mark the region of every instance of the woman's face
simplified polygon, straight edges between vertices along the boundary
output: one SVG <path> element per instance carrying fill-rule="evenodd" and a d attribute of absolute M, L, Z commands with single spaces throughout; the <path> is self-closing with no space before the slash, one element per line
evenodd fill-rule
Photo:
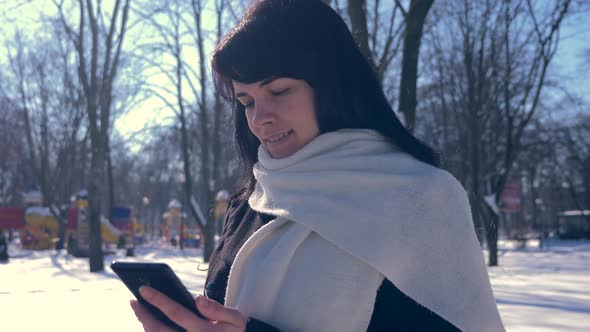
<path fill-rule="evenodd" d="M 234 92 L 236 97 L 245 108 L 248 125 L 253 134 L 258 138 L 262 146 L 274 159 L 282 159 L 290 156 L 310 142 L 320 134 L 319 127 L 316 115 L 314 92 L 311 86 L 304 81 L 287 78 L 276 78 L 248 84 L 233 81 Z"/>

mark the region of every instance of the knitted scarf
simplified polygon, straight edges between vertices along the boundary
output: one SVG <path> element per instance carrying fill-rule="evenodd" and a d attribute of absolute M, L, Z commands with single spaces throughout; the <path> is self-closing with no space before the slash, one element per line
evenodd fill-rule
<path fill-rule="evenodd" d="M 422 162 L 399 150 L 375 131 L 346 129 L 321 135 L 288 158 L 274 159 L 261 147 L 258 152 L 258 161 L 253 170 L 258 184 L 249 199 L 250 206 L 256 211 L 278 217 L 251 235 L 237 255 L 230 271 L 225 302 L 227 306 L 238 308 L 245 314 L 267 322 L 284 331 L 360 331 L 368 327 L 378 286 L 386 278 L 408 296 L 464 331 L 504 331 L 495 302 L 482 253 L 474 231 L 468 198 L 461 184 L 447 172 Z"/>

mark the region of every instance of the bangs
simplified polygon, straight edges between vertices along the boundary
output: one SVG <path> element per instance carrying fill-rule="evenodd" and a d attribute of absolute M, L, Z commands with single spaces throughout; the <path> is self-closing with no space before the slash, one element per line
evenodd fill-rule
<path fill-rule="evenodd" d="M 275 20 L 259 19 L 238 26 L 223 39 L 217 47 L 212 58 L 212 67 L 216 81 L 217 88 L 226 99 L 233 100 L 233 80 L 248 84 L 271 78 L 285 77 L 304 80 L 312 86 L 318 72 L 320 63 L 317 46 L 312 45 L 312 41 L 306 38 L 301 38 L 307 33 L 300 31 L 295 31 L 293 24 L 281 24 Z"/>

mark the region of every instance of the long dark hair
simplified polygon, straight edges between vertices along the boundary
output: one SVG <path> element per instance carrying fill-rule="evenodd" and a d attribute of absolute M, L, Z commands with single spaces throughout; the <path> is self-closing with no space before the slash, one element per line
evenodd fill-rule
<path fill-rule="evenodd" d="M 217 46 L 212 57 L 212 67 L 216 84 L 219 91 L 231 104 L 237 148 L 243 170 L 241 183 L 233 195 L 243 198 L 250 194 L 255 184 L 252 169 L 257 160 L 258 140 L 249 130 L 243 106 L 234 96 L 232 80 L 244 83 L 251 83 L 270 78 L 287 77 L 306 81 L 314 90 L 316 98 L 315 102 L 320 132 L 324 133 L 346 128 L 360 128 L 376 130 L 405 152 L 430 165 L 440 167 L 440 158 L 438 153 L 415 137 L 404 127 L 389 104 L 370 62 L 364 57 L 342 18 L 330 7 L 319 0 L 260 0 L 250 6 L 237 26 L 227 34 Z"/>

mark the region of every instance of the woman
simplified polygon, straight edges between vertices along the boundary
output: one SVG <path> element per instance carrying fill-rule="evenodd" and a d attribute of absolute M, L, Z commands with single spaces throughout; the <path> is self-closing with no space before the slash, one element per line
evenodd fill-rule
<path fill-rule="evenodd" d="M 331 8 L 318 0 L 263 0 L 253 4 L 240 22 L 218 46 L 213 55 L 212 64 L 218 86 L 232 105 L 236 140 L 244 171 L 241 186 L 235 191 L 227 213 L 223 236 L 210 262 L 205 295 L 197 298 L 196 305 L 208 320 L 201 320 L 149 287 L 142 290 L 150 302 L 159 307 L 173 320 L 190 331 L 459 331 L 502 331 L 503 327 L 495 303 L 483 258 L 472 225 L 469 203 L 463 188 L 450 174 L 440 169 L 438 154 L 410 134 L 402 125 L 389 105 L 372 68 L 360 52 L 344 22 Z M 131 304 L 147 331 L 166 330 L 136 303 Z"/>

